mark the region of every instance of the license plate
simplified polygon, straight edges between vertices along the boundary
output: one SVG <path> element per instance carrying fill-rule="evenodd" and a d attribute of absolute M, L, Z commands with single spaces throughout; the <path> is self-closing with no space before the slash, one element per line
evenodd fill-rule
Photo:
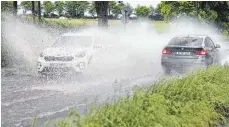
<path fill-rule="evenodd" d="M 179 55 L 191 55 L 191 53 L 189 52 L 177 52 L 174 54 Z"/>
<path fill-rule="evenodd" d="M 57 68 L 64 67 L 66 65 L 62 63 L 51 63 L 50 66 L 53 67 Z"/>

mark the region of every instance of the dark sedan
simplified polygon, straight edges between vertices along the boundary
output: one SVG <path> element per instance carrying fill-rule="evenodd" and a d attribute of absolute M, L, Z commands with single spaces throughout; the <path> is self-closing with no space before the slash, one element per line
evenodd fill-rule
<path fill-rule="evenodd" d="M 165 74 L 169 74 L 173 71 L 171 70 L 179 71 L 181 70 L 182 72 L 187 70 L 188 69 L 189 70 L 195 67 L 206 67 L 209 65 L 216 64 L 220 62 L 220 56 L 218 48 L 220 48 L 220 45 L 214 43 L 211 38 L 207 36 L 189 35 L 187 36 L 181 36 L 172 38 L 170 42 L 166 45 L 162 51 L 161 62 L 162 67 L 165 73 Z"/>

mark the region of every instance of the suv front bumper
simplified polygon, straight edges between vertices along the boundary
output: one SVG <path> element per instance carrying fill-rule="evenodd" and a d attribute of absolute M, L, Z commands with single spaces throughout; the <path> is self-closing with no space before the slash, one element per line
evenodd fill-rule
<path fill-rule="evenodd" d="M 86 68 L 87 64 L 85 60 L 81 60 L 68 62 L 63 62 L 51 61 L 53 62 L 48 61 L 48 62 L 44 60 L 38 60 L 37 65 L 37 69 L 38 73 L 47 74 L 59 74 L 68 73 L 81 72 Z"/>

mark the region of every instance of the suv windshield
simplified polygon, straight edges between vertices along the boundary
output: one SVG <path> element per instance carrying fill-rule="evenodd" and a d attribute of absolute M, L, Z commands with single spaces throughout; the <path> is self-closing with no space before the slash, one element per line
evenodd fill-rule
<path fill-rule="evenodd" d="M 203 38 L 197 37 L 176 37 L 174 38 L 170 41 L 168 45 L 183 46 L 201 46 L 203 41 Z"/>
<path fill-rule="evenodd" d="M 90 47 L 92 44 L 92 37 L 88 36 L 63 36 L 59 38 L 52 44 L 52 47 Z"/>

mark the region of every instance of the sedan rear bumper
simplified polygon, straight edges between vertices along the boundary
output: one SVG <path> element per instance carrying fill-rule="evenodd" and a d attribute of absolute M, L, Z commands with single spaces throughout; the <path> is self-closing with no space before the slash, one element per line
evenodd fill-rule
<path fill-rule="evenodd" d="M 201 58 L 202 59 L 164 59 L 162 58 L 161 62 L 161 66 L 164 68 L 176 70 L 187 71 L 192 70 L 198 68 L 206 68 L 207 66 L 206 62 L 205 60 Z"/>

